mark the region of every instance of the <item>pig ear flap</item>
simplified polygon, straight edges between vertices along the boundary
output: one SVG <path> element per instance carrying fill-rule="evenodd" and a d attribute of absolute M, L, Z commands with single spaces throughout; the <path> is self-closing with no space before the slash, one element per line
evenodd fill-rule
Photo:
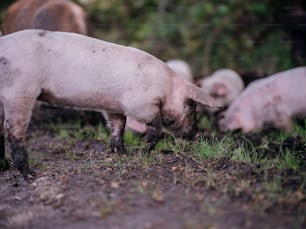
<path fill-rule="evenodd" d="M 217 101 L 202 89 L 192 84 L 188 84 L 186 88 L 186 92 L 185 97 L 186 99 L 190 99 L 205 106 L 218 108 L 222 108 L 222 106 L 221 105 L 217 103 Z"/>

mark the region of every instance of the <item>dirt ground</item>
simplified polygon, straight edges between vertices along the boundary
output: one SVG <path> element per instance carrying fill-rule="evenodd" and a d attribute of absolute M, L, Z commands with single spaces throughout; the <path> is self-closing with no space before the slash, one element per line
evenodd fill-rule
<path fill-rule="evenodd" d="M 31 164 L 38 176 L 33 181 L 27 182 L 22 179 L 18 171 L 12 168 L 6 171 L 0 171 L 0 228 L 40 228 L 49 229 L 65 228 L 82 229 L 102 228 L 153 229 L 158 228 L 177 229 L 192 229 L 209 228 L 213 229 L 232 228 L 306 228 L 306 204 L 304 191 L 298 190 L 291 195 L 290 200 L 270 197 L 265 194 L 253 193 L 261 179 L 263 175 L 255 171 L 254 167 L 246 163 L 229 161 L 225 158 L 198 160 L 183 152 L 161 151 L 155 151 L 150 155 L 142 155 L 137 149 L 126 155 L 115 155 L 109 153 L 107 144 L 98 140 L 62 138 L 51 131 L 32 125 L 28 132 L 27 146 L 30 152 Z M 297 181 L 294 174 L 287 171 L 288 179 L 285 186 L 290 189 L 294 189 Z"/>

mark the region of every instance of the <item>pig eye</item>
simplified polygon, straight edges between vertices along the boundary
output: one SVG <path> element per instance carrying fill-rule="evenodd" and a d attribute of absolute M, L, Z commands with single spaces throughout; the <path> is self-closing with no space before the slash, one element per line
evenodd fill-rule
<path fill-rule="evenodd" d="M 186 101 L 184 105 L 184 113 L 188 115 L 189 114 L 193 113 L 195 111 L 196 107 L 196 105 L 193 101 L 189 100 L 190 101 Z"/>
<path fill-rule="evenodd" d="M 175 119 L 167 119 L 163 120 L 163 125 L 169 127 L 175 124 Z"/>

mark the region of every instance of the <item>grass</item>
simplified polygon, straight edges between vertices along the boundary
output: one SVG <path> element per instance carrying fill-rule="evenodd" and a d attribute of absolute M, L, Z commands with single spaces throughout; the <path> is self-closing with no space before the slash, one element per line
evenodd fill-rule
<path fill-rule="evenodd" d="M 269 202 L 274 203 L 287 196 L 292 196 L 294 202 L 294 193 L 299 189 L 306 197 L 306 182 L 305 149 L 303 152 L 303 143 L 306 147 L 306 120 L 303 124 L 295 125 L 295 139 L 285 132 L 279 131 L 275 131 L 262 133 L 259 138 L 253 138 L 248 136 L 233 134 L 218 136 L 215 130 L 210 131 L 211 135 L 208 137 L 203 135 L 196 141 L 187 141 L 167 135 L 161 139 L 151 154 L 146 154 L 140 153 L 144 146 L 144 140 L 139 136 L 135 136 L 132 132 L 126 131 L 124 138 L 125 144 L 129 153 L 124 156 L 113 156 L 111 161 L 104 161 L 103 163 L 105 168 L 117 169 L 123 175 L 127 173 L 130 167 L 139 167 L 144 173 L 150 169 L 153 165 L 162 166 L 167 155 L 179 156 L 184 162 L 184 167 L 179 171 L 183 171 L 184 177 L 180 179 L 175 173 L 173 169 L 174 176 L 173 184 L 184 183 L 193 187 L 204 185 L 205 188 L 211 190 L 217 190 L 223 195 L 230 197 L 246 196 L 254 200 L 263 198 Z M 94 139 L 99 140 L 107 144 L 109 140 L 109 131 L 101 125 L 94 127 L 89 125 L 83 127 L 77 123 L 59 124 L 51 124 L 51 130 L 61 138 L 67 139 L 74 142 L 78 140 Z M 83 169 L 94 167 L 96 163 L 93 155 Z M 67 159 L 78 160 L 80 155 L 67 151 Z M 138 184 L 137 191 L 144 191 L 142 186 Z M 205 125 L 209 125 L 206 119 L 200 123 Z M 37 164 L 37 161 L 32 161 L 31 164 Z M 212 127 L 205 127 L 209 130 Z"/>

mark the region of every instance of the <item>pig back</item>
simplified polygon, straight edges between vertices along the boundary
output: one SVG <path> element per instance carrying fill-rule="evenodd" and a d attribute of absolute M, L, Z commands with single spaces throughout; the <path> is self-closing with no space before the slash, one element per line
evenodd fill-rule
<path fill-rule="evenodd" d="M 171 93 L 171 70 L 161 61 L 149 54 L 134 48 L 127 47 L 76 34 L 60 32 L 51 32 L 39 30 L 24 30 L 4 37 L 6 49 L 6 55 L 9 59 L 14 60 L 14 66 L 22 70 L 21 78 L 26 82 L 31 81 L 35 78 L 35 82 L 41 82 L 41 87 L 45 89 L 49 94 L 56 95 L 58 101 L 64 98 L 74 98 L 75 104 L 81 99 L 92 102 L 94 98 L 107 97 L 120 102 L 124 106 L 138 106 L 145 103 L 149 103 L 153 101 L 158 102 L 167 94 Z M 21 42 L 26 38 L 28 43 Z"/>
<path fill-rule="evenodd" d="M 301 114 L 306 112 L 306 103 L 304 98 L 306 97 L 306 91 L 304 90 L 306 83 L 306 67 L 299 67 L 292 69 L 274 74 L 269 77 L 262 79 L 257 80 L 251 83 L 242 93 L 238 98 L 233 105 L 237 107 L 240 103 L 247 104 L 251 107 L 253 111 L 262 112 L 268 107 L 274 107 L 274 109 L 280 110 L 290 115 L 296 115 Z M 243 101 L 248 99 L 249 103 L 243 103 Z"/>

